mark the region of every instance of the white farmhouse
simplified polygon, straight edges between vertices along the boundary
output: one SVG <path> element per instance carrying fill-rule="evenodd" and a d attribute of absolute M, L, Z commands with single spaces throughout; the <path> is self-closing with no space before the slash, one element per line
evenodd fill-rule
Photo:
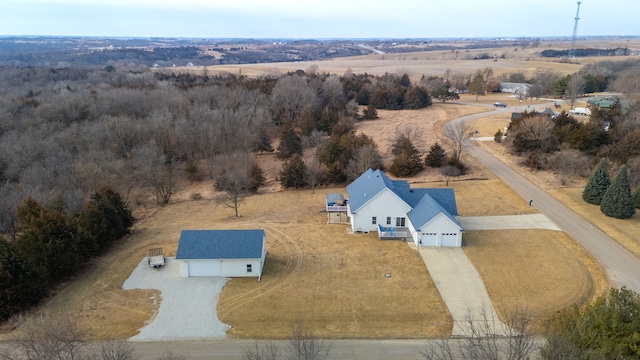
<path fill-rule="evenodd" d="M 349 200 L 347 204 L 351 227 L 354 232 L 366 232 L 377 231 L 380 239 L 405 239 L 413 242 L 418 246 L 441 246 L 458 247 L 462 246 L 462 237 L 463 229 L 454 216 L 458 215 L 454 191 L 450 188 L 411 188 L 406 180 L 392 180 L 381 171 L 369 169 L 357 179 L 347 186 Z"/>
<path fill-rule="evenodd" d="M 238 277 L 258 277 L 258 282 L 261 277 L 266 255 L 265 245 L 266 241 L 265 231 L 261 229 L 255 230 L 182 230 L 180 237 L 176 258 L 180 266 L 180 275 L 184 277 L 205 276 Z"/>

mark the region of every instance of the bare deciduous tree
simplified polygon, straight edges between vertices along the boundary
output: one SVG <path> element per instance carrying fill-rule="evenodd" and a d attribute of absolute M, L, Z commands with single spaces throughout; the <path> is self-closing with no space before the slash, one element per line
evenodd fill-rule
<path fill-rule="evenodd" d="M 571 110 L 573 108 L 576 98 L 584 94 L 585 88 L 585 81 L 581 76 L 576 74 L 576 75 L 572 76 L 568 82 L 565 91 L 565 95 L 570 101 Z"/>
<path fill-rule="evenodd" d="M 137 174 L 146 184 L 152 188 L 158 204 L 168 204 L 173 194 L 177 191 L 178 183 L 178 163 L 176 159 L 172 157 L 168 158 L 154 143 L 139 147 L 134 150 L 134 160 L 137 166 Z"/>
<path fill-rule="evenodd" d="M 252 347 L 244 348 L 242 356 L 243 360 L 278 360 L 280 351 L 278 347 L 272 342 L 268 342 L 262 346 L 256 341 Z"/>
<path fill-rule="evenodd" d="M 15 347 L 11 349 L 4 355 L 7 359 L 44 360 L 50 360 L 67 359 L 71 360 L 80 359 L 86 359 L 90 353 L 89 347 L 85 340 L 85 335 L 82 330 L 72 318 L 56 318 L 45 313 L 36 316 L 32 318 L 21 317 L 18 321 L 21 325 L 12 339 Z"/>
<path fill-rule="evenodd" d="M 522 309 L 518 308 L 508 313 L 504 323 L 495 317 L 485 308 L 478 314 L 479 318 L 474 318 L 470 311 L 467 312 L 466 319 L 465 333 L 459 340 L 443 339 L 434 344 L 428 345 L 419 352 L 425 360 L 452 360 L 456 359 L 471 360 L 494 360 L 498 359 L 517 360 L 530 359 L 539 353 L 541 344 L 534 336 L 531 315 L 526 308 Z"/>
<path fill-rule="evenodd" d="M 585 175 L 586 168 L 585 165 L 589 163 L 590 159 L 587 155 L 576 149 L 565 149 L 553 154 L 550 158 L 550 161 L 562 185 L 566 185 L 572 183 L 577 177 Z"/>
<path fill-rule="evenodd" d="M 316 157 L 311 160 L 306 162 L 306 166 L 307 170 L 306 175 L 306 181 L 308 185 L 312 187 L 312 193 L 315 193 L 315 188 L 322 180 L 326 171 L 326 167 L 318 161 Z"/>
<path fill-rule="evenodd" d="M 475 145 L 475 141 L 473 139 L 475 132 L 469 123 L 461 122 L 448 122 L 444 127 L 443 134 L 447 143 L 451 149 L 451 154 L 450 158 L 459 163 L 463 152 L 467 151 Z"/>
<path fill-rule="evenodd" d="M 99 352 L 101 360 L 136 360 L 135 351 L 135 346 L 128 342 L 123 340 L 116 340 L 104 342 L 100 344 Z"/>
<path fill-rule="evenodd" d="M 312 331 L 301 318 L 292 323 L 292 334 L 288 339 L 287 347 L 291 357 L 297 360 L 325 360 L 328 358 L 331 346 L 326 342 L 315 337 Z"/>
<path fill-rule="evenodd" d="M 445 165 L 440 168 L 441 173 L 445 178 L 445 186 L 448 186 L 450 180 L 454 177 L 460 176 L 462 174 L 462 170 L 458 168 L 451 165 Z"/>
<path fill-rule="evenodd" d="M 354 150 L 352 157 L 347 166 L 345 172 L 349 181 L 354 180 L 370 168 L 375 169 L 380 169 L 382 165 L 382 158 L 378 150 L 377 145 L 373 144 L 359 147 Z"/>

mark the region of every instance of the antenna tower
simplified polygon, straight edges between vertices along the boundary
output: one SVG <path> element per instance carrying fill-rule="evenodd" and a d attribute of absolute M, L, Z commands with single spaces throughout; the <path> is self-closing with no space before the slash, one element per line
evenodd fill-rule
<path fill-rule="evenodd" d="M 572 39 L 571 52 L 570 50 L 569 57 L 571 58 L 575 58 L 575 44 L 577 32 L 578 22 L 580 18 L 579 17 L 579 13 L 581 2 L 582 1 L 577 1 L 577 6 L 578 4 L 577 10 L 573 32 Z"/>

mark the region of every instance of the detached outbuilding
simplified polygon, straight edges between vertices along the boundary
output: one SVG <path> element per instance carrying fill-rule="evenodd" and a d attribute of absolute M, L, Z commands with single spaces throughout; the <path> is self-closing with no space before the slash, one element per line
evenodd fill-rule
<path fill-rule="evenodd" d="M 234 277 L 257 277 L 260 282 L 266 255 L 266 235 L 264 229 L 256 230 L 182 230 L 180 237 L 176 258 L 180 265 L 180 275 L 184 277 L 207 276 Z"/>

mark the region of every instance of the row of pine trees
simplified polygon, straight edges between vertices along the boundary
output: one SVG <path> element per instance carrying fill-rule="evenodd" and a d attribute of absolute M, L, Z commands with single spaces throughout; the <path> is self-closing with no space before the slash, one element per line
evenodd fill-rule
<path fill-rule="evenodd" d="M 614 179 L 611 181 L 608 170 L 608 162 L 606 158 L 602 158 L 594 170 L 582 194 L 583 200 L 594 205 L 599 205 L 602 212 L 607 216 L 622 219 L 631 218 L 634 214 L 636 208 L 640 208 L 640 187 L 633 192 L 628 178 L 628 171 L 626 165 L 621 167 Z"/>

